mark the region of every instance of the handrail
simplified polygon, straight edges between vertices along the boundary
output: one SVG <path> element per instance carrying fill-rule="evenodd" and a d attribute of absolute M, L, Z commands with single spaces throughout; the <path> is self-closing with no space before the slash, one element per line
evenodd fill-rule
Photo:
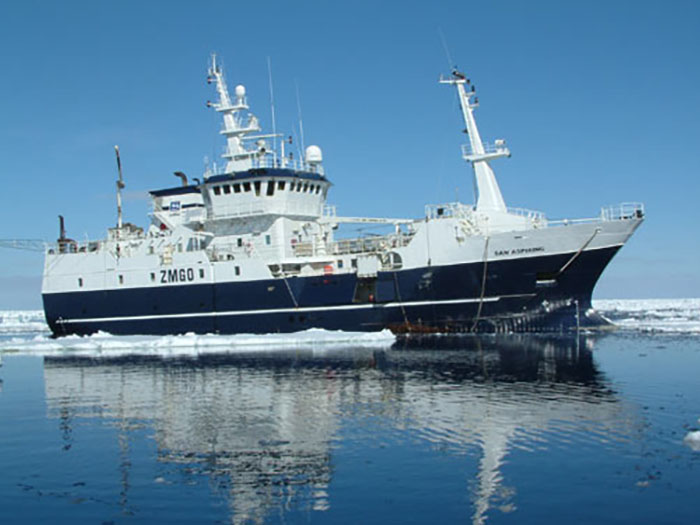
<path fill-rule="evenodd" d="M 281 158 L 275 154 L 264 155 L 260 156 L 251 154 L 251 169 L 266 168 L 291 169 L 297 171 L 301 171 L 317 173 L 324 176 L 324 171 L 322 165 L 312 165 L 303 160 L 297 158 L 291 159 L 289 157 Z M 229 173 L 225 167 L 214 166 L 209 176 L 226 174 Z M 228 154 L 228 150 L 225 149 L 225 154 Z"/>
<path fill-rule="evenodd" d="M 627 202 L 616 205 L 605 207 L 601 209 L 601 218 L 604 220 L 623 220 L 636 218 L 639 219 L 644 218 L 645 212 L 643 203 Z"/>
<path fill-rule="evenodd" d="M 509 150 L 504 143 L 493 142 L 495 143 L 483 143 L 484 154 L 500 154 L 509 155 Z M 472 147 L 471 144 L 466 143 L 461 145 L 463 156 L 471 156 L 477 154 Z"/>

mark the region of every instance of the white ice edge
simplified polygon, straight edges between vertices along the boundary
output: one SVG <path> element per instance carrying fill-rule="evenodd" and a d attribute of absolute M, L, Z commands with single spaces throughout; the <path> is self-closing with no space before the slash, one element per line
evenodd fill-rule
<path fill-rule="evenodd" d="M 647 333 L 678 334 L 688 334 L 693 335 L 700 334 L 700 298 L 687 298 L 683 299 L 621 299 L 593 300 L 593 307 L 620 328 L 627 331 Z"/>
<path fill-rule="evenodd" d="M 174 336 L 150 336 L 144 335 L 116 336 L 102 332 L 88 336 L 68 336 L 57 339 L 52 339 L 46 335 L 36 335 L 32 337 L 13 337 L 0 342 L 0 352 L 38 355 L 113 356 L 138 355 L 149 356 L 193 356 L 205 354 L 281 350 L 311 349 L 318 350 L 342 347 L 386 347 L 394 343 L 396 337 L 388 330 L 377 332 L 352 332 L 312 329 L 289 334 L 279 334 L 197 335 L 192 333 Z"/>

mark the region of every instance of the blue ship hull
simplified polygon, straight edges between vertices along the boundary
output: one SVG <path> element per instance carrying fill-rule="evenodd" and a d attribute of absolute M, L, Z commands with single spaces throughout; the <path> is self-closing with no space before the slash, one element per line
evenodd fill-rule
<path fill-rule="evenodd" d="M 591 293 L 600 274 L 620 247 L 584 251 L 560 274 L 556 273 L 572 259 L 573 253 L 491 262 L 487 264 L 484 282 L 484 263 L 431 266 L 410 270 L 380 272 L 375 279 L 363 279 L 351 274 L 264 280 L 244 282 L 165 286 L 111 290 L 43 294 L 43 300 L 47 321 L 54 335 L 87 334 L 103 331 L 114 334 L 249 333 L 293 332 L 313 328 L 354 331 L 376 331 L 388 328 L 395 332 L 507 332 L 562 331 L 608 325 L 606 320 L 591 311 Z"/>

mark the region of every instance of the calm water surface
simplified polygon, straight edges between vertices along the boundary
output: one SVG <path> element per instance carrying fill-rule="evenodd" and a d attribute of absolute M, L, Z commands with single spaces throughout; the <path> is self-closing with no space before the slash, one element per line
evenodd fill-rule
<path fill-rule="evenodd" d="M 700 427 L 700 336 L 610 335 L 594 338 L 506 337 L 442 337 L 399 342 L 385 349 L 352 348 L 286 351 L 282 349 L 187 358 L 41 356 L 3 352 L 0 373 L 0 518 L 1 523 L 149 523 L 155 520 L 172 523 L 441 523 L 700 523 L 700 453 L 684 443 L 684 436 Z"/>

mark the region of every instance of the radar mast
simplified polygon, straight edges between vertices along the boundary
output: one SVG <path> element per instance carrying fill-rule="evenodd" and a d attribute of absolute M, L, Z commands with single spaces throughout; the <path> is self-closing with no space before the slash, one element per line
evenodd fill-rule
<path fill-rule="evenodd" d="M 510 152 L 502 139 L 496 140 L 494 144 L 484 144 L 481 139 L 474 116 L 473 111 L 478 105 L 475 88 L 464 74 L 454 69 L 450 78 L 441 78 L 439 83 L 450 84 L 456 86 L 469 143 L 463 146 L 463 158 L 473 166 L 477 190 L 477 200 L 476 207 L 477 211 L 508 212 L 494 173 L 489 164 L 489 160 L 501 157 L 510 157 Z M 464 88 L 468 85 L 472 86 L 470 90 Z"/>

